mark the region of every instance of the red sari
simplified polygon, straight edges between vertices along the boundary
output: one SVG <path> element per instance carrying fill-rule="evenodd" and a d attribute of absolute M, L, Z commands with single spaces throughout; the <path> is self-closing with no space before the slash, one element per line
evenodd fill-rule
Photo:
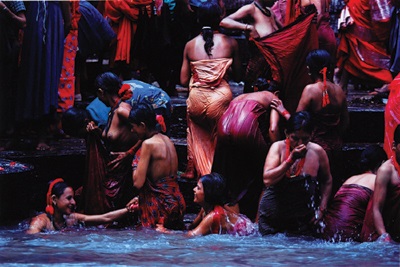
<path fill-rule="evenodd" d="M 286 107 L 290 113 L 294 113 L 296 109 L 303 90 L 306 85 L 311 83 L 311 80 L 307 73 L 308 73 L 305 62 L 306 57 L 310 51 L 318 48 L 317 32 L 315 25 L 311 22 L 315 13 L 311 13 L 298 19 L 293 23 L 261 39 L 257 40 L 253 40 L 260 50 L 271 68 L 272 74 L 272 78 L 281 85 L 281 90 L 280 97 L 284 102 Z"/>
<path fill-rule="evenodd" d="M 391 5 L 389 0 L 345 0 L 354 23 L 341 33 L 337 56 L 337 65 L 340 69 L 344 69 L 349 72 L 352 76 L 362 80 L 366 83 L 370 82 L 375 83 L 388 84 L 393 80 L 389 70 L 390 64 L 390 56 L 387 52 L 387 46 L 390 30 L 390 9 Z"/>

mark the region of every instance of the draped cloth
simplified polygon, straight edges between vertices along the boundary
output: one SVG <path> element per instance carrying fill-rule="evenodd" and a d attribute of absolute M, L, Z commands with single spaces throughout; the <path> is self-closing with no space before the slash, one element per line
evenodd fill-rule
<path fill-rule="evenodd" d="M 113 23 L 117 25 L 117 44 L 115 57 L 115 61 L 126 61 L 129 65 L 131 58 L 131 46 L 135 31 L 136 31 L 140 10 L 140 6 L 152 5 L 152 0 L 132 0 L 128 1 L 124 0 L 113 0 L 111 1 L 105 1 L 105 11 L 104 16 L 109 18 Z"/>
<path fill-rule="evenodd" d="M 389 158 L 395 155 L 393 149 L 392 151 L 392 146 L 394 137 L 394 133 L 395 129 L 400 123 L 400 74 L 395 77 L 395 79 L 390 83 L 389 87 L 390 91 L 387 104 L 386 104 L 384 116 L 385 120 L 384 148 Z"/>
<path fill-rule="evenodd" d="M 259 200 L 263 186 L 263 168 L 269 145 L 269 140 L 264 138 L 268 128 L 269 112 L 260 104 L 256 101 L 252 100 L 235 100 L 234 98 L 219 121 L 217 131 L 217 144 L 212 167 L 212 171 L 219 173 L 225 177 L 232 204 L 239 202 L 240 212 L 253 220 L 255 219 L 258 207 Z"/>
<path fill-rule="evenodd" d="M 285 177 L 278 183 L 265 189 L 260 202 L 259 211 L 259 230 L 262 235 L 273 234 L 279 232 L 285 232 L 307 234 L 313 234 L 314 230 L 310 222 L 315 214 L 315 208 L 319 206 L 320 195 L 317 180 L 309 175 L 301 175 L 296 177 L 290 178 Z"/>
<path fill-rule="evenodd" d="M 366 187 L 355 184 L 345 184 L 339 189 L 330 205 L 324 218 L 324 222 L 326 226 L 323 231 L 323 237 L 328 240 L 337 242 L 344 241 L 360 241 L 360 236 L 363 223 L 368 203 L 372 195 L 373 191 Z"/>
<path fill-rule="evenodd" d="M 317 28 L 319 49 L 323 49 L 327 51 L 332 57 L 333 60 L 336 55 L 336 39 L 335 34 L 333 30 L 330 25 L 330 15 L 326 8 L 329 6 L 328 0 L 322 0 L 320 4 L 321 4 L 322 14 L 318 14 Z M 301 7 L 301 1 L 297 0 L 288 0 L 286 5 L 285 24 L 286 25 L 295 21 L 302 14 L 306 14 L 308 11 L 316 8 L 314 4 L 310 4 L 306 6 Z"/>
<path fill-rule="evenodd" d="M 389 233 L 392 239 L 400 243 L 400 184 L 396 186 L 390 184 L 387 189 L 387 193 L 384 206 L 383 208 L 382 215 L 385 227 L 387 233 Z M 379 236 L 376 230 L 374 225 L 374 221 L 372 209 L 373 201 L 373 197 L 371 197 L 370 201 L 369 201 L 361 233 L 361 241 L 366 242 L 375 241 Z"/>
<path fill-rule="evenodd" d="M 323 147 L 326 152 L 335 151 L 341 150 L 342 146 L 342 138 L 340 132 L 340 127 L 339 127 L 341 120 L 340 121 L 341 114 L 341 110 L 335 111 L 328 106 L 323 108 L 319 111 L 312 114 L 314 129 L 311 136 L 311 140 L 316 143 Z"/>
<path fill-rule="evenodd" d="M 26 17 L 27 25 L 24 31 L 23 46 L 22 46 L 19 84 L 17 92 L 17 105 L 16 113 L 18 122 L 24 119 L 39 119 L 56 111 L 58 104 L 58 86 L 60 79 L 64 47 L 64 32 L 62 12 L 59 1 L 31 1 L 27 10 Z"/>
<path fill-rule="evenodd" d="M 294 113 L 296 109 L 303 90 L 306 85 L 311 83 L 311 80 L 307 73 L 308 73 L 305 62 L 306 57 L 311 50 L 318 48 L 317 32 L 315 25 L 311 22 L 315 13 L 310 14 L 299 17 L 296 21 L 280 29 L 261 39 L 253 40 L 260 50 L 271 68 L 273 80 L 277 81 L 281 87 L 280 97 L 290 113 Z"/>
<path fill-rule="evenodd" d="M 165 227 L 172 229 L 183 229 L 183 218 L 186 207 L 185 201 L 180 191 L 179 186 L 175 176 L 165 177 L 153 182 L 147 179 L 139 194 L 140 216 L 141 222 L 144 227 L 154 227 L 159 223 L 163 222 Z"/>
<path fill-rule="evenodd" d="M 219 58 L 221 59 L 202 60 L 190 62 L 192 75 L 189 86 L 189 95 L 187 101 L 187 119 L 188 131 L 187 135 L 188 157 L 192 159 L 198 175 L 202 176 L 210 173 L 216 144 L 217 128 L 217 123 L 220 118 L 227 108 L 232 98 L 232 93 L 228 83 L 224 78 L 225 74 L 232 63 L 232 58 Z"/>
<path fill-rule="evenodd" d="M 78 50 L 78 23 L 80 19 L 81 15 L 79 11 L 79 1 L 71 1 L 71 27 L 70 31 L 64 41 L 64 50 L 63 65 L 62 65 L 60 81 L 58 88 L 58 112 L 63 112 L 70 108 L 74 106 L 75 88 L 75 62 L 76 54 Z"/>
<path fill-rule="evenodd" d="M 131 159 L 125 161 L 130 164 L 122 164 L 120 168 L 113 169 L 109 162 L 116 158 L 119 155 L 112 155 L 108 153 L 101 140 L 100 136 L 94 133 L 89 133 L 87 140 L 86 172 L 85 179 L 83 183 L 83 206 L 85 214 L 100 214 L 123 207 L 134 197 L 135 191 L 133 185 L 132 178 Z"/>
<path fill-rule="evenodd" d="M 366 83 L 373 83 L 388 84 L 393 80 L 389 70 L 390 64 L 390 56 L 387 52 L 387 44 L 389 39 L 390 21 L 390 0 L 347 0 L 345 1 L 351 16 L 354 21 L 353 25 L 348 25 L 346 30 L 341 33 L 337 56 L 337 65 L 341 70 L 344 69 L 349 72 L 352 76 L 362 80 Z"/>

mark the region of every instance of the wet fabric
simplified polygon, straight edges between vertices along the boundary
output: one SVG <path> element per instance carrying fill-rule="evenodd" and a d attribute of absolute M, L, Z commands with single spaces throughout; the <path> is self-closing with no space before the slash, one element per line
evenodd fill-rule
<path fill-rule="evenodd" d="M 394 151 L 392 150 L 392 146 L 394 138 L 394 133 L 395 129 L 400 123 L 400 104 L 399 106 L 400 100 L 400 74 L 395 77 L 395 79 L 390 83 L 389 88 L 390 92 L 389 94 L 388 101 L 386 105 L 384 114 L 385 122 L 384 145 L 384 149 L 390 159 L 394 155 Z"/>
<path fill-rule="evenodd" d="M 339 189 L 330 205 L 324 218 L 325 227 L 322 236 L 329 241 L 341 242 L 339 241 L 360 241 L 360 236 L 363 223 L 368 203 L 372 195 L 373 191 L 366 187 L 355 184 L 345 184 Z"/>
<path fill-rule="evenodd" d="M 336 56 L 336 39 L 335 34 L 333 30 L 330 25 L 330 17 L 329 12 L 325 11 L 323 14 L 318 14 L 319 16 L 316 27 L 317 27 L 318 41 L 318 48 L 326 50 L 332 57 L 334 60 Z M 286 25 L 295 21 L 299 17 L 303 14 L 307 14 L 307 12 L 317 8 L 312 4 L 305 6 L 301 7 L 301 1 L 295 0 L 289 0 L 287 5 L 286 14 Z M 329 5 L 328 0 L 324 0 L 320 2 L 321 6 L 321 10 L 325 8 Z"/>
<path fill-rule="evenodd" d="M 60 76 L 63 57 L 64 43 L 64 33 L 63 18 L 60 5 L 58 1 L 31 1 L 27 10 L 26 17 L 27 25 L 24 31 L 23 45 L 21 56 L 21 63 L 19 83 L 17 95 L 17 120 L 30 119 L 37 119 L 55 112 L 58 106 L 58 85 L 60 80 Z"/>
<path fill-rule="evenodd" d="M 285 177 L 275 185 L 265 188 L 260 202 L 259 211 L 259 232 L 263 235 L 273 234 L 279 232 L 284 232 L 304 234 L 313 234 L 316 232 L 310 222 L 315 214 L 315 210 L 319 205 L 320 194 L 316 179 L 308 175 L 302 175 L 292 178 Z"/>
<path fill-rule="evenodd" d="M 256 229 L 255 229 L 254 225 L 249 218 L 242 214 L 237 214 L 237 220 L 234 225 L 230 223 L 228 219 L 227 224 L 227 234 L 238 236 L 248 236 L 256 233 Z M 222 224 L 221 220 L 226 220 L 228 216 L 227 215 L 223 207 L 219 206 L 215 206 L 213 212 L 214 210 L 213 220 L 212 233 L 217 234 L 222 234 L 221 224 Z"/>
<path fill-rule="evenodd" d="M 290 113 L 294 113 L 296 109 L 304 87 L 312 82 L 308 74 L 305 62 L 306 57 L 310 51 L 318 48 L 318 38 L 315 24 L 311 23 L 315 12 L 299 17 L 296 21 L 272 33 L 266 37 L 254 41 L 264 56 L 267 62 L 271 66 L 272 78 L 281 86 L 280 97 Z"/>
<path fill-rule="evenodd" d="M 386 231 L 391 237 L 395 241 L 400 242 L 400 184 L 396 186 L 389 185 L 387 189 L 387 194 L 383 208 L 382 215 Z M 361 233 L 361 242 L 368 242 L 375 241 L 379 236 L 375 228 L 374 223 L 372 208 L 373 201 L 373 197 L 371 197 L 370 201 L 369 201 Z"/>
<path fill-rule="evenodd" d="M 79 1 L 71 1 L 71 27 L 70 31 L 66 37 L 64 41 L 64 54 L 62 67 L 59 86 L 58 89 L 58 107 L 57 111 L 61 113 L 74 106 L 75 90 L 75 62 L 76 54 L 78 50 L 78 23 L 80 19 L 81 15 L 79 11 Z"/>
<path fill-rule="evenodd" d="M 237 100 L 233 99 L 228 108 L 224 113 L 218 123 L 217 134 L 217 144 L 212 167 L 212 171 L 221 174 L 225 178 L 230 197 L 231 204 L 239 203 L 240 211 L 254 221 L 258 207 L 258 203 L 263 186 L 263 168 L 266 156 L 268 151 L 269 141 L 266 136 L 269 126 L 269 112 L 260 104 L 256 101 L 252 100 Z"/>
<path fill-rule="evenodd" d="M 311 141 L 316 143 L 323 147 L 328 154 L 332 151 L 336 151 L 341 150 L 343 142 L 340 132 L 340 128 L 339 126 L 341 122 L 341 109 L 333 110 L 329 105 L 316 112 L 312 112 L 312 117 L 314 129 L 311 135 Z"/>
<path fill-rule="evenodd" d="M 109 154 L 102 142 L 100 136 L 94 133 L 89 133 L 87 140 L 86 173 L 84 182 L 83 183 L 83 206 L 85 214 L 101 214 L 113 210 L 125 207 L 126 204 L 134 197 L 135 191 L 132 180 L 131 158 L 126 160 L 127 164 L 122 164 L 119 168 L 113 169 L 109 162 L 116 158 L 118 156 Z"/>
<path fill-rule="evenodd" d="M 347 70 L 350 74 L 366 83 L 371 82 L 387 84 L 393 80 L 389 70 L 390 64 L 390 56 L 387 52 L 387 43 L 389 38 L 390 22 L 390 1 L 386 0 L 347 0 L 346 3 L 351 16 L 354 22 L 351 26 L 349 24 L 346 30 L 340 33 L 340 42 L 338 48 L 338 53 L 337 64 L 339 68 Z"/>
<path fill-rule="evenodd" d="M 232 59 L 228 58 L 219 58 L 221 59 L 203 60 L 191 62 L 191 69 L 192 75 L 189 86 L 189 95 L 187 101 L 187 119 L 188 131 L 187 135 L 188 157 L 192 157 L 198 175 L 202 176 L 210 173 L 216 144 L 217 128 L 217 123 L 220 118 L 227 108 L 232 98 L 232 93 L 228 83 L 224 78 L 226 72 L 232 63 Z"/>

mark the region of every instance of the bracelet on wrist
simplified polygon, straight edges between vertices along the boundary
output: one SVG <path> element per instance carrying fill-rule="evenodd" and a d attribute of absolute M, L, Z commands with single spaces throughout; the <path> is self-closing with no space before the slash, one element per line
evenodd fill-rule
<path fill-rule="evenodd" d="M 285 163 L 289 163 L 287 164 L 292 165 L 294 162 L 293 158 L 290 156 L 285 160 Z"/>
<path fill-rule="evenodd" d="M 282 113 L 282 116 L 287 117 L 285 116 L 290 115 L 290 113 L 286 110 L 285 109 Z"/>

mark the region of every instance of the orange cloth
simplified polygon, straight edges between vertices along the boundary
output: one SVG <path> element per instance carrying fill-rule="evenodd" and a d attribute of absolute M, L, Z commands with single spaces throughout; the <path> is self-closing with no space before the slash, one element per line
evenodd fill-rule
<path fill-rule="evenodd" d="M 362 80 L 366 83 L 371 82 L 377 82 L 386 84 L 392 82 L 392 77 L 389 70 L 390 64 L 390 56 L 387 52 L 387 44 L 390 32 L 390 0 L 345 0 L 351 16 L 354 21 L 353 25 L 348 25 L 346 30 L 342 31 L 340 35 L 340 41 L 337 56 L 337 66 L 341 69 L 345 69 L 353 76 Z"/>
<path fill-rule="evenodd" d="M 386 105 L 384 117 L 385 119 L 385 129 L 384 144 L 384 148 L 389 158 L 395 155 L 392 149 L 392 145 L 394 137 L 393 137 L 396 126 L 400 124 L 400 74 L 395 77 L 395 78 L 389 85 L 390 92 L 387 104 Z"/>
<path fill-rule="evenodd" d="M 187 119 L 188 131 L 187 136 L 188 152 L 188 156 L 193 158 L 193 162 L 198 175 L 202 176 L 211 172 L 212 163 L 214 155 L 216 143 L 216 128 L 218 121 L 227 108 L 232 98 L 232 93 L 228 83 L 224 78 L 227 70 L 231 65 L 233 60 L 229 58 L 222 58 L 218 59 L 204 60 L 190 62 L 191 66 L 192 76 L 189 87 L 189 96 L 187 100 Z"/>
<path fill-rule="evenodd" d="M 81 16 L 79 12 L 79 1 L 71 1 L 71 28 L 69 33 L 64 41 L 64 50 L 63 63 L 61 71 L 60 80 L 58 88 L 58 112 L 63 112 L 70 108 L 74 106 L 75 86 L 75 61 L 76 55 L 78 48 L 78 23 Z"/>
<path fill-rule="evenodd" d="M 109 18 L 117 27 L 117 44 L 115 57 L 115 61 L 126 61 L 129 65 L 131 58 L 131 53 L 130 53 L 133 37 L 137 27 L 137 23 L 139 16 L 140 6 L 146 6 L 152 4 L 152 0 L 113 0 L 109 1 L 106 1 L 105 6 L 104 16 Z"/>

